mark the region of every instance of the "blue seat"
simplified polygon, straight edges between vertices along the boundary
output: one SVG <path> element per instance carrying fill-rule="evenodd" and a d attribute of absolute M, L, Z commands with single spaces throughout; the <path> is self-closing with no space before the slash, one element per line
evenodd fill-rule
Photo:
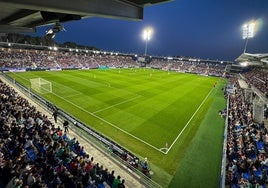
<path fill-rule="evenodd" d="M 237 127 L 236 125 L 236 130 L 241 130 L 242 128 L 241 124 L 240 126 L 239 124 Z"/>
<path fill-rule="evenodd" d="M 63 133 L 62 138 L 64 141 L 69 141 L 69 139 L 67 135 L 65 133 L 64 135 Z"/>
<path fill-rule="evenodd" d="M 267 173 L 268 171 L 268 166 L 264 165 L 263 168 Z"/>
<path fill-rule="evenodd" d="M 251 175 L 249 171 L 245 173 L 242 173 L 243 178 L 249 180 L 250 180 Z"/>
<path fill-rule="evenodd" d="M 257 149 L 259 150 L 263 150 L 264 148 L 264 143 L 262 141 L 258 141 L 257 144 Z"/>
<path fill-rule="evenodd" d="M 254 177 L 256 177 L 260 178 L 262 176 L 262 172 L 260 167 L 257 169 L 258 170 L 253 172 Z"/>
<path fill-rule="evenodd" d="M 250 155 L 250 159 L 253 160 L 255 160 L 257 157 L 258 156 L 254 153 Z"/>
<path fill-rule="evenodd" d="M 38 150 L 40 152 L 44 154 L 46 153 L 46 149 L 40 144 L 37 142 L 35 141 L 33 142 L 35 146 Z"/>
<path fill-rule="evenodd" d="M 27 155 L 31 162 L 35 161 L 37 157 L 33 149 L 29 148 L 27 148 L 26 151 Z"/>

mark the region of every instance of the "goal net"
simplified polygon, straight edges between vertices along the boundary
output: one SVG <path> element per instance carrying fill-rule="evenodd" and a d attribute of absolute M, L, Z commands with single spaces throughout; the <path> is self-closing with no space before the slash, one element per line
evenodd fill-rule
<path fill-rule="evenodd" d="M 52 84 L 51 82 L 46 80 L 42 78 L 33 78 L 35 79 L 30 79 L 31 84 L 31 88 L 36 91 L 42 94 L 48 93 L 52 93 Z"/>

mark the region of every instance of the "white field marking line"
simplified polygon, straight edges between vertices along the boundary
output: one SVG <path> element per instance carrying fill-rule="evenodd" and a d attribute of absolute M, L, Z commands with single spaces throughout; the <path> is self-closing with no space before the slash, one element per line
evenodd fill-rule
<path fill-rule="evenodd" d="M 72 97 L 72 95 L 82 95 L 82 93 L 75 90 L 69 87 L 64 85 L 65 84 L 61 84 L 56 82 L 50 81 L 52 84 L 52 91 L 53 89 L 53 84 L 54 86 L 58 87 L 62 86 L 60 87 L 64 87 L 70 89 L 76 92 L 78 94 L 73 94 L 66 97 Z M 30 84 L 30 79 L 27 79 L 21 76 L 20 75 L 13 72 L 10 73 L 12 73 L 16 75 L 16 76 L 29 82 Z M 43 76 L 46 77 L 51 77 L 49 76 Z M 39 77 L 42 78 L 44 77 Z M 14 79 L 16 80 L 15 77 Z M 58 86 L 55 85 L 60 85 Z"/>
<path fill-rule="evenodd" d="M 191 121 L 199 110 L 204 103 L 207 99 L 213 90 L 213 87 L 208 94 L 204 99 L 197 109 L 191 117 L 187 123 L 178 135 L 170 146 L 165 153 L 165 154 L 169 154 L 168 153 L 173 146 L 176 142 L 178 139 L 182 134 L 186 128 L 187 128 Z"/>
<path fill-rule="evenodd" d="M 104 111 L 108 109 L 112 108 L 119 105 L 132 101 L 142 96 L 139 96 L 141 95 L 134 97 L 129 99 L 116 104 L 110 106 L 105 108 L 103 108 L 94 112 L 91 113 L 94 114 L 95 114 L 99 112 Z"/>
<path fill-rule="evenodd" d="M 167 148 L 160 148 L 161 151 L 165 154 L 167 153 L 162 151 L 164 150 L 167 150 Z"/>
<path fill-rule="evenodd" d="M 165 154 L 165 152 L 164 152 L 152 145 L 137 137 L 122 129 L 102 118 L 96 115 L 91 112 L 90 112 L 79 106 L 68 100 L 63 97 L 56 94 L 52 92 L 54 95 L 58 97 L 63 99 L 65 101 L 71 104 L 81 110 L 87 113 L 104 122 L 112 126 L 117 129 L 134 138 L 156 150 L 160 152 Z"/>
<path fill-rule="evenodd" d="M 74 89 L 63 84 L 59 84 L 61 83 L 51 81 L 52 85 L 52 89 L 53 89 L 53 85 L 57 88 L 65 87 L 66 88 L 69 90 L 71 90 L 75 92 L 77 94 L 72 94 L 66 97 L 69 97 L 73 95 L 80 95 L 84 94 Z"/>
<path fill-rule="evenodd" d="M 66 96 L 64 97 L 66 98 L 71 98 L 77 96 L 82 95 L 82 93 L 76 93 L 78 94 L 74 94 Z"/>
<path fill-rule="evenodd" d="M 30 84 L 30 79 L 25 78 L 21 76 L 20 75 L 15 73 L 16 72 L 9 72 L 24 80 L 28 81 Z M 16 78 L 12 78 L 12 79 L 16 81 Z"/>

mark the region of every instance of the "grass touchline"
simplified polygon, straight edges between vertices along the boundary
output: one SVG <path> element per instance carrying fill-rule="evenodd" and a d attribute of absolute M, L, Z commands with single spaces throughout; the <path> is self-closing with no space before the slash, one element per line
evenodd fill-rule
<path fill-rule="evenodd" d="M 140 141 L 154 149 L 162 153 L 165 153 L 160 149 L 159 149 L 156 147 L 137 137 L 122 129 L 110 122 L 94 114 L 95 113 L 97 112 L 95 112 L 93 113 L 88 111 L 81 107 L 77 105 L 72 102 L 61 96 L 56 94 L 57 93 L 52 92 L 52 94 L 62 99 L 72 105 L 85 112 L 102 121 L 108 124 L 130 136 Z M 21 78 L 28 81 L 29 83 L 29 79 L 24 78 L 20 76 L 19 77 Z M 141 96 L 139 96 L 134 97 L 137 98 Z"/>
<path fill-rule="evenodd" d="M 191 121 L 194 117 L 201 107 L 205 102 L 213 90 L 215 88 L 212 88 L 208 94 L 204 99 L 202 102 L 193 114 L 187 123 L 178 135 L 170 146 L 166 151 L 165 154 L 167 154 L 173 146 L 184 131 L 188 126 L 189 125 Z"/>
<path fill-rule="evenodd" d="M 162 153 L 164 153 L 164 152 L 154 146 L 139 138 L 122 129 L 110 122 L 98 116 L 93 113 L 88 111 L 81 107 L 66 99 L 65 98 L 58 95 L 53 92 L 52 93 L 52 94 L 64 100 L 74 106 L 85 112 L 102 121 L 108 124 L 130 136 L 140 141 L 154 149 Z"/>

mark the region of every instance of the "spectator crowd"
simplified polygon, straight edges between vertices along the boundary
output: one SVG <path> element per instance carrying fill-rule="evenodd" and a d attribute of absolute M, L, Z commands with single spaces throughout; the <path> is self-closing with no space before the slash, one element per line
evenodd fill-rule
<path fill-rule="evenodd" d="M 268 69 L 259 69 L 256 68 L 254 69 L 243 74 L 243 75 L 246 79 L 247 83 L 250 85 L 252 85 L 258 89 L 268 98 Z"/>
<path fill-rule="evenodd" d="M 15 91 L 0 81 L 0 141 L 0 187 L 27 187 L 104 187 L 105 183 L 112 187 L 124 187 L 124 182 L 119 175 L 116 178 L 114 171 L 110 171 L 98 163 L 95 163 L 94 158 L 89 156 L 84 149 L 75 138 L 70 139 L 60 127 L 56 127 L 49 121 L 47 117 L 39 112 L 24 99 L 18 95 Z M 230 84 L 233 84 L 235 88 L 235 93 L 229 96 L 227 143 L 226 185 L 230 187 L 266 187 L 268 180 L 268 130 L 264 123 L 257 123 L 253 121 L 253 104 L 249 101 L 245 100 L 245 95 L 243 90 L 239 85 L 238 79 L 234 77 L 229 79 Z M 2 48 L 0 51 L 0 68 L 49 68 L 47 67 L 61 68 L 80 67 L 97 68 L 101 66 L 117 67 L 134 67 L 138 65 L 130 56 L 126 56 L 111 54 L 93 54 L 69 52 L 13 49 L 8 49 Z M 226 64 L 197 62 L 157 59 L 153 59 L 147 66 L 158 69 L 217 76 L 224 76 Z M 268 96 L 268 72 L 264 69 L 254 69 L 243 74 L 247 83 L 255 87 Z M 134 159 L 128 163 L 137 169 L 139 163 L 138 159 Z M 142 165 L 144 174 L 148 173 L 147 161 Z M 121 156 L 123 160 L 127 161 L 127 157 Z"/>
<path fill-rule="evenodd" d="M 25 99 L 23 98 L 10 87 L 0 80 L 0 160 L 0 188 L 27 187 L 45 187 L 52 188 L 56 187 L 63 188 L 102 188 L 108 185 L 113 188 L 120 188 L 125 187 L 123 179 L 118 175 L 116 176 L 114 170 L 110 171 L 100 164 L 95 162 L 94 158 L 89 156 L 76 138 L 69 138 L 66 134 L 60 127 L 56 127 L 48 118 L 48 117 L 40 112 Z"/>
<path fill-rule="evenodd" d="M 77 52 L 76 50 L 68 51 L 42 50 L 22 49 L 4 48 L 0 48 L 0 68 L 14 68 L 12 69 L 21 68 L 37 69 L 64 68 L 98 68 L 103 67 L 116 68 L 120 68 L 139 67 L 140 65 L 138 62 L 134 61 L 131 55 L 121 55 L 116 53 L 92 52 L 88 53 L 84 52 Z M 181 72 L 189 72 L 199 74 L 209 75 L 216 76 L 223 76 L 224 74 L 226 65 L 217 63 L 209 63 L 179 60 L 157 59 L 154 58 L 147 66 L 148 67 L 166 70 L 171 70 Z"/>
<path fill-rule="evenodd" d="M 268 130 L 263 122 L 261 123 L 257 123 L 253 121 L 253 105 L 250 101 L 246 101 L 243 89 L 239 85 L 237 78 L 233 78 L 229 80 L 235 87 L 235 94 L 230 95 L 229 100 L 228 122 L 227 145 L 227 154 L 226 177 L 226 183 L 228 187 L 242 188 L 247 187 L 266 187 L 268 180 Z"/>
<path fill-rule="evenodd" d="M 41 50 L 23 49 L 0 48 L 0 68 L 29 68 L 33 69 L 40 68 L 97 68 L 101 66 L 118 67 L 116 68 L 123 67 L 133 67 L 137 66 L 137 62 L 133 61 L 131 56 L 121 55 L 113 53 L 114 54 L 98 53 L 94 53 L 92 52 L 88 53 L 84 52 L 68 51 Z"/>
<path fill-rule="evenodd" d="M 176 60 L 157 59 L 153 59 L 148 66 L 149 66 L 152 68 L 160 69 L 165 70 L 169 70 L 181 72 L 188 72 L 198 74 L 206 75 L 217 76 L 222 77 L 223 76 L 225 72 L 226 64 L 214 63 L 209 63 L 192 61 Z"/>

